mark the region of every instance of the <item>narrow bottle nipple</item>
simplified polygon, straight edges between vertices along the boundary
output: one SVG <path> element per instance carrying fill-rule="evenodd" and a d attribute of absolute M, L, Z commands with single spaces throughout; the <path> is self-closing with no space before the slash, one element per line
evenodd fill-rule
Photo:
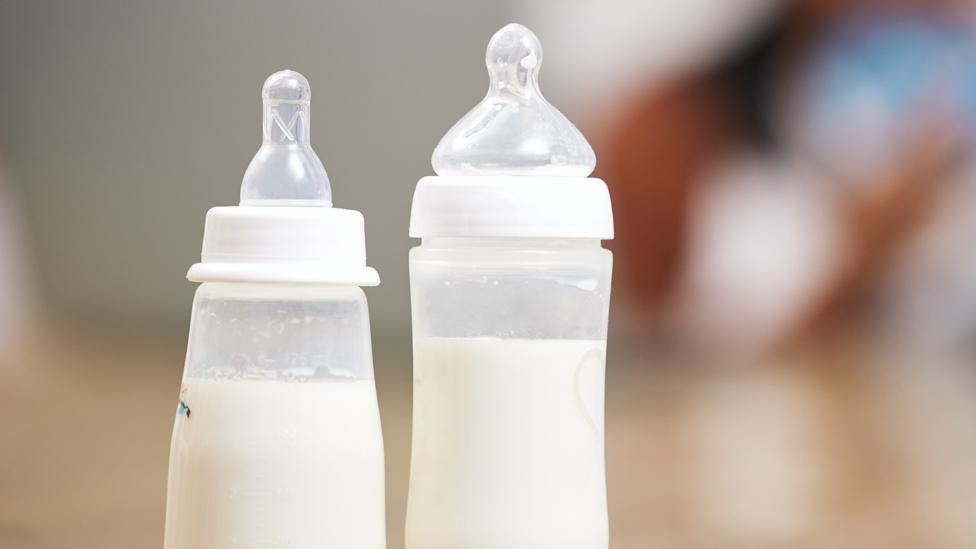
<path fill-rule="evenodd" d="M 449 130 L 436 147 L 432 157 L 432 166 L 437 175 L 490 175 L 587 177 L 595 167 L 595 154 L 579 130 L 557 109 L 545 100 L 539 88 L 538 75 L 542 60 L 542 45 L 532 31 L 520 24 L 509 24 L 494 34 L 487 47 L 486 60 L 490 81 L 487 96 Z"/>
<path fill-rule="evenodd" d="M 285 70 L 272 74 L 265 82 L 262 90 L 263 110 L 263 143 L 251 161 L 244 175 L 241 191 L 241 206 L 331 206 L 331 187 L 325 168 L 310 144 L 310 103 L 311 91 L 307 79 L 297 71 Z"/>

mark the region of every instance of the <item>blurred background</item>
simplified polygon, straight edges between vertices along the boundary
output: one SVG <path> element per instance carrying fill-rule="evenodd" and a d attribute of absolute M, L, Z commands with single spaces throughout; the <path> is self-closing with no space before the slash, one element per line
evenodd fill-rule
<path fill-rule="evenodd" d="M 183 275 L 198 258 L 206 209 L 237 203 L 240 179 L 260 140 L 260 87 L 267 74 L 287 67 L 305 73 L 314 88 L 313 143 L 332 180 L 335 204 L 366 214 L 369 262 L 380 271 L 384 284 L 369 290 L 379 394 L 386 441 L 390 548 L 401 548 L 410 432 L 410 336 L 407 267 L 409 205 L 416 179 L 431 174 L 429 157 L 440 136 L 485 93 L 484 46 L 494 31 L 511 20 L 530 26 L 547 48 L 541 81 L 547 96 L 590 138 L 614 201 L 617 236 L 608 374 L 607 443 L 612 548 L 976 548 L 976 19 L 976 7 L 963 1 L 743 0 L 559 0 L 501 3 L 425 0 L 410 2 L 69 2 L 0 0 L 0 548 L 157 548 L 162 541 L 167 456 L 194 286 Z"/>

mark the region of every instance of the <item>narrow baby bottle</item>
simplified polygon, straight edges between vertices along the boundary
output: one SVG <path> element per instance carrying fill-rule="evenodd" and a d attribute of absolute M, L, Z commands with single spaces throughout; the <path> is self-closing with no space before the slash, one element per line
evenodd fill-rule
<path fill-rule="evenodd" d="M 435 176 L 419 180 L 413 201 L 409 236 L 423 239 L 410 253 L 414 359 L 414 406 L 412 452 L 405 549 L 606 549 L 609 544 L 604 458 L 604 373 L 612 256 L 600 243 L 614 235 L 608 187 L 600 180 L 588 177 L 595 165 L 594 153 L 580 132 L 541 95 L 537 80 L 543 52 L 533 32 L 513 23 L 499 30 L 489 42 L 486 59 L 490 80 L 487 97 L 447 132 L 432 155 Z"/>
<path fill-rule="evenodd" d="M 240 206 L 212 208 L 207 214 L 201 261 L 189 270 L 188 279 L 201 283 L 194 298 L 187 355 L 171 444 L 164 549 L 385 549 L 383 446 L 373 372 L 367 303 L 361 287 L 379 284 L 377 273 L 365 265 L 364 220 L 359 212 L 333 208 L 327 173 L 309 143 L 309 87 L 305 77 L 291 70 L 269 76 L 263 87 L 263 143 L 244 175 Z"/>

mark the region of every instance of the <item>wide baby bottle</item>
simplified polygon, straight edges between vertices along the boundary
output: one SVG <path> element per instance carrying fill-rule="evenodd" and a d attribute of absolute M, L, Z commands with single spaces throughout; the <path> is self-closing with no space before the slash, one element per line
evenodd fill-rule
<path fill-rule="evenodd" d="M 543 52 L 533 32 L 514 23 L 499 30 L 489 42 L 486 60 L 491 83 L 486 98 L 451 128 L 434 151 L 432 163 L 437 176 L 420 179 L 412 206 L 410 236 L 423 239 L 410 253 L 414 357 L 414 405 L 412 455 L 406 531 L 406 549 L 607 549 L 608 527 L 604 458 L 604 371 L 612 257 L 600 242 L 613 236 L 612 212 L 606 184 L 589 176 L 595 165 L 594 153 L 580 132 L 540 94 L 537 77 Z"/>
<path fill-rule="evenodd" d="M 240 206 L 212 208 L 207 215 L 201 261 L 189 270 L 188 279 L 201 283 L 194 299 L 186 362 L 171 444 L 164 548 L 169 549 L 385 549 L 383 445 L 373 373 L 367 301 L 360 287 L 379 284 L 377 273 L 366 265 L 363 216 L 358 212 L 332 208 L 329 177 L 309 143 L 309 86 L 302 74 L 284 70 L 271 76 L 263 87 L 263 143 L 244 175 Z"/>

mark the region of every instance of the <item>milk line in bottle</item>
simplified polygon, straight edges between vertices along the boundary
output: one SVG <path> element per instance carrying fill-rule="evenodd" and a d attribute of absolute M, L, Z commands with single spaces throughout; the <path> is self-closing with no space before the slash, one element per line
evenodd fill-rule
<path fill-rule="evenodd" d="M 384 471 L 383 448 L 374 380 L 367 303 L 360 287 L 379 284 L 377 273 L 366 265 L 363 215 L 332 207 L 330 181 L 309 140 L 310 87 L 298 72 L 281 71 L 268 78 L 263 87 L 263 143 L 244 174 L 240 206 L 212 208 L 207 215 L 201 260 L 187 273 L 190 280 L 203 283 L 195 294 L 185 368 L 172 437 L 164 549 L 385 549 Z"/>
<path fill-rule="evenodd" d="M 414 356 L 414 406 L 412 451 L 405 549 L 605 549 L 609 546 L 604 459 L 604 371 L 612 257 L 600 242 L 613 236 L 612 212 L 606 184 L 589 176 L 595 165 L 594 153 L 578 129 L 542 97 L 537 80 L 543 52 L 533 32 L 514 23 L 499 30 L 488 43 L 486 59 L 490 80 L 487 96 L 448 131 L 435 150 L 431 161 L 437 176 L 419 180 L 412 205 L 410 236 L 423 239 L 410 255 Z"/>

